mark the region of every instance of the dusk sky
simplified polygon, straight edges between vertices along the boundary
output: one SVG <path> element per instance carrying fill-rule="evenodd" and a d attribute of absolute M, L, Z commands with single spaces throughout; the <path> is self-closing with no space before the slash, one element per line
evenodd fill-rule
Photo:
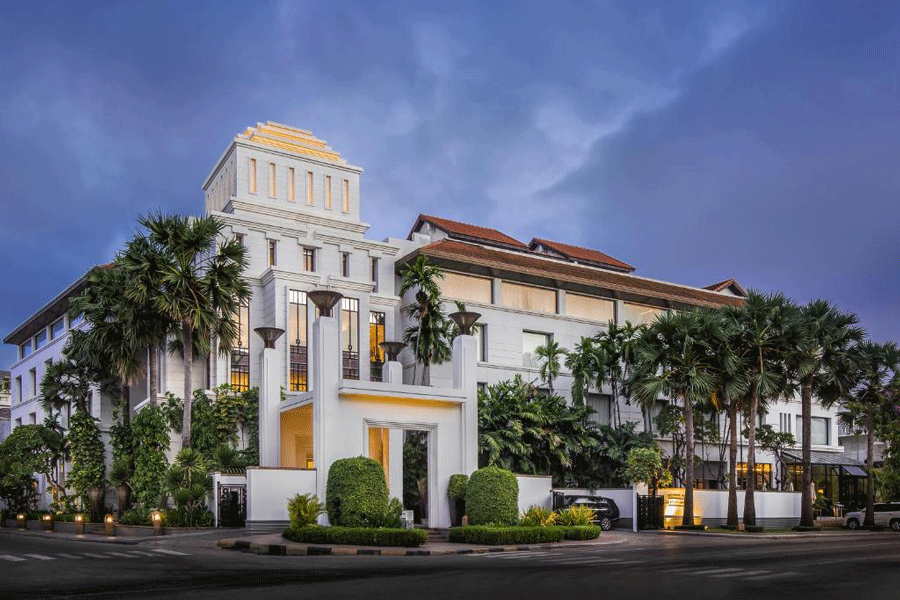
<path fill-rule="evenodd" d="M 239 3 L 5 3 L 0 10 L 0 174 L 2 202 L 0 328 L 5 335 L 95 264 L 108 261 L 135 230 L 135 218 L 152 210 L 198 215 L 203 211 L 202 182 L 235 134 L 258 121 L 272 120 L 310 130 L 364 170 L 361 186 L 362 214 L 374 239 L 405 236 L 420 212 L 498 228 L 522 241 L 542 237 L 596 248 L 638 267 L 635 274 L 699 286 L 735 276 L 746 288 L 782 291 L 801 302 L 821 296 L 856 314 L 874 340 L 900 338 L 900 1 L 724 2 L 557 2 L 350 3 L 330 2 Z M 1 348 L 0 369 L 14 362 L 15 348 Z"/>

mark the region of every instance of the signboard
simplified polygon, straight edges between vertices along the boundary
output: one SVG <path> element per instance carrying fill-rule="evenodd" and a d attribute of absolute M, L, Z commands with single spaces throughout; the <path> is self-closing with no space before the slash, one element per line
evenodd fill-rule
<path fill-rule="evenodd" d="M 682 523 L 684 511 L 685 488 L 667 488 L 659 491 L 665 497 L 664 512 L 664 527 L 669 530 Z M 695 499 L 694 508 L 694 524 L 699 526 L 702 518 Z"/>

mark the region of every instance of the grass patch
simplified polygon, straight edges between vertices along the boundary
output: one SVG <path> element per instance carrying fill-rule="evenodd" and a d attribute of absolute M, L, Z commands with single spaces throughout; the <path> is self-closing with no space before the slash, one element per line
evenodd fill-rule
<path fill-rule="evenodd" d="M 309 526 L 298 528 L 288 528 L 284 530 L 283 537 L 289 540 L 303 543 L 349 545 L 397 547 L 419 547 L 427 540 L 427 532 L 422 529 L 343 527 L 335 526 Z"/>
<path fill-rule="evenodd" d="M 707 531 L 707 526 L 702 524 L 698 525 L 678 525 L 674 526 L 674 530 L 679 531 Z"/>

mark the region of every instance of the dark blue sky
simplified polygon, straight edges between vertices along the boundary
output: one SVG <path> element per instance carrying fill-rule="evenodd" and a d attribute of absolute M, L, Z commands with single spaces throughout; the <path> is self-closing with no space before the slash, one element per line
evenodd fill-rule
<path fill-rule="evenodd" d="M 858 313 L 873 339 L 900 339 L 900 1 L 688 3 L 660 2 L 420 3 L 369 2 L 197 3 L 5 3 L 0 10 L 0 175 L 2 203 L 0 329 L 5 334 L 94 264 L 108 260 L 134 230 L 135 216 L 155 209 L 183 213 L 202 212 L 201 183 L 232 137 L 247 126 L 269 119 L 310 129 L 363 169 L 362 210 L 374 238 L 405 235 L 419 211 L 492 226 L 524 240 L 540 236 L 594 247 L 635 265 L 641 275 L 698 285 L 734 276 L 747 287 L 783 291 L 801 301 L 820 296 Z M 0 349 L 0 367 L 13 362 L 13 348 Z"/>

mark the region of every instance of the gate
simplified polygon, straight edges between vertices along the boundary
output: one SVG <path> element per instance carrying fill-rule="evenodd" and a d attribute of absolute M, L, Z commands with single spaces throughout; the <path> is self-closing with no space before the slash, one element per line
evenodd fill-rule
<path fill-rule="evenodd" d="M 655 498 L 648 495 L 638 495 L 638 530 L 653 529 L 662 529 L 664 526 L 664 515 L 665 497 L 658 495 Z"/>
<path fill-rule="evenodd" d="M 220 484 L 218 486 L 218 527 L 244 527 L 246 522 L 246 505 L 247 501 L 246 488 L 245 484 Z"/>

